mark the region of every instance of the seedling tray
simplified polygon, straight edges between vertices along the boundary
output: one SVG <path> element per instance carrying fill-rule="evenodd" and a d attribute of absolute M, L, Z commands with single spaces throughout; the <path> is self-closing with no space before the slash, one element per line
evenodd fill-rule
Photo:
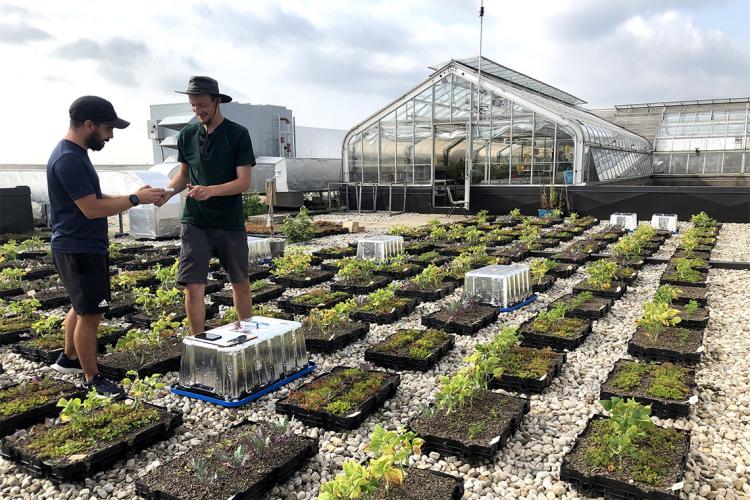
<path fill-rule="evenodd" d="M 573 290 L 573 294 L 578 294 L 587 291 L 598 297 L 610 298 L 616 300 L 623 296 L 627 289 L 627 284 L 622 281 L 613 281 L 609 289 L 605 290 L 600 290 L 588 285 L 585 279 L 574 286 Z"/>
<path fill-rule="evenodd" d="M 271 277 L 272 280 L 281 285 L 291 288 L 305 288 L 317 285 L 328 281 L 333 278 L 334 272 L 312 269 L 306 272 L 304 277 L 296 276 L 283 276 Z"/>
<path fill-rule="evenodd" d="M 9 435 L 19 429 L 28 427 L 44 420 L 49 417 L 55 417 L 60 413 L 61 409 L 57 404 L 58 400 L 63 397 L 68 399 L 72 398 L 85 396 L 86 391 L 66 381 L 59 380 L 62 384 L 59 392 L 52 396 L 50 400 L 39 406 L 34 407 L 24 412 L 6 416 L 0 418 L 0 438 Z M 21 384 L 13 384 L 3 388 L 3 390 L 10 389 Z"/>
<path fill-rule="evenodd" d="M 306 336 L 305 341 L 306 348 L 308 352 L 317 353 L 326 353 L 335 351 L 345 346 L 365 337 L 369 331 L 370 327 L 369 323 L 351 322 L 350 327 L 344 333 L 324 339 L 313 338 Z"/>
<path fill-rule="evenodd" d="M 676 418 L 689 416 L 691 404 L 697 401 L 697 396 L 692 396 L 680 401 L 670 400 L 653 396 L 646 395 L 636 387 L 632 390 L 624 390 L 616 387 L 611 383 L 625 361 L 621 360 L 617 362 L 600 389 L 600 400 L 610 399 L 613 397 L 618 397 L 624 400 L 630 399 L 634 399 L 639 403 L 643 405 L 651 405 L 652 411 L 652 415 L 662 418 Z M 688 373 L 686 382 L 692 393 L 694 393 L 696 388 L 695 381 L 695 371 L 691 369 Z"/>
<path fill-rule="evenodd" d="M 137 311 L 136 306 L 134 300 L 130 299 L 131 300 L 115 301 L 111 301 L 108 311 L 104 313 L 104 318 L 117 318 L 122 317 L 126 315 L 131 314 Z"/>
<path fill-rule="evenodd" d="M 277 401 L 275 407 L 277 413 L 285 414 L 296 418 L 306 425 L 318 427 L 328 430 L 341 431 L 357 429 L 364 420 L 379 409 L 385 401 L 394 395 L 400 383 L 400 376 L 396 374 L 388 374 L 378 392 L 363 402 L 347 416 L 341 416 L 322 411 L 310 411 L 288 402 L 288 397 Z M 345 369 L 345 367 L 337 366 L 330 372 L 320 375 L 313 380 L 324 377 L 337 370 Z M 296 390 L 301 390 L 305 389 L 305 384 Z"/>
<path fill-rule="evenodd" d="M 501 389 L 528 394 L 536 393 L 536 394 L 544 392 L 552 383 L 554 379 L 560 372 L 566 360 L 566 353 L 558 353 L 553 362 L 550 363 L 547 373 L 538 379 L 534 378 L 524 378 L 509 374 L 503 373 L 500 378 L 492 378 L 489 383 L 489 389 Z"/>
<path fill-rule="evenodd" d="M 398 307 L 394 307 L 389 313 L 381 314 L 355 310 L 349 315 L 353 319 L 369 323 L 386 324 L 392 323 L 409 314 L 413 311 L 417 303 L 415 299 L 410 299 L 406 305 Z"/>
<path fill-rule="evenodd" d="M 29 344 L 31 341 L 30 339 L 12 346 L 14 351 L 24 358 L 33 361 L 46 364 L 51 364 L 55 362 L 64 349 L 62 347 L 53 349 L 48 349 L 35 347 Z M 103 352 L 107 345 L 115 344 L 119 338 L 125 334 L 127 330 L 123 329 L 101 337 L 97 337 L 97 346 L 99 352 Z"/>
<path fill-rule="evenodd" d="M 456 287 L 455 283 L 444 282 L 442 286 L 436 290 L 432 291 L 424 291 L 416 289 L 403 288 L 403 287 L 396 290 L 396 295 L 398 296 L 414 298 L 421 302 L 430 302 L 439 300 L 451 294 Z"/>
<path fill-rule="evenodd" d="M 270 277 L 270 273 L 271 267 L 267 265 L 251 264 L 248 271 L 248 278 L 250 282 Z M 229 279 L 227 275 L 220 266 L 216 271 L 212 271 L 213 278 L 218 281 L 225 282 Z"/>
<path fill-rule="evenodd" d="M 592 322 L 588 320 L 583 319 L 583 323 L 579 328 L 577 333 L 574 337 L 568 338 L 558 337 L 535 331 L 531 329 L 531 323 L 535 320 L 533 318 L 521 324 L 520 331 L 522 338 L 521 345 L 525 346 L 538 348 L 549 347 L 556 351 L 573 350 L 583 343 L 592 330 Z"/>
<path fill-rule="evenodd" d="M 376 270 L 374 274 L 395 280 L 402 280 L 416 275 L 420 273 L 422 269 L 419 264 L 414 262 L 410 262 L 411 266 L 404 266 L 400 271 L 388 270 Z M 451 260 L 448 257 L 447 261 Z"/>
<path fill-rule="evenodd" d="M 49 479 L 57 483 L 82 482 L 98 471 L 107 469 L 116 462 L 155 443 L 168 438 L 176 427 L 182 425 L 182 413 L 173 412 L 156 407 L 162 415 L 162 419 L 152 423 L 134 433 L 124 437 L 118 441 L 104 445 L 93 454 L 78 460 L 72 461 L 65 465 L 57 465 L 28 454 L 16 446 L 15 436 L 5 437 L 0 445 L 0 452 L 5 459 L 16 462 L 21 470 L 39 478 Z"/>
<path fill-rule="evenodd" d="M 690 302 L 690 300 L 694 300 L 701 306 L 707 306 L 707 288 L 690 286 L 681 286 L 678 287 L 680 291 L 678 295 L 674 300 L 674 304 L 686 304 Z"/>
<path fill-rule="evenodd" d="M 675 287 L 688 286 L 699 288 L 705 288 L 707 285 L 707 273 L 701 273 L 701 278 L 696 282 L 691 282 L 680 280 L 675 278 L 671 279 L 667 277 L 671 274 L 670 269 L 668 269 L 661 275 L 659 283 L 662 284 L 669 284 L 675 286 Z"/>
<path fill-rule="evenodd" d="M 566 317 L 575 317 L 595 320 L 600 319 L 606 315 L 610 310 L 615 300 L 602 297 L 593 297 L 581 306 L 571 310 L 566 313 Z M 573 295 L 569 294 L 562 297 L 558 300 L 567 300 L 573 297 Z M 550 306 L 551 309 L 558 301 L 554 301 Z"/>
<path fill-rule="evenodd" d="M 523 260 L 530 256 L 530 250 L 524 246 L 520 247 L 516 246 L 517 247 L 499 247 L 487 253 L 490 255 L 497 257 L 504 257 L 509 259 L 512 261 L 518 261 Z"/>
<path fill-rule="evenodd" d="M 313 252 L 312 256 L 325 260 L 330 259 L 338 259 L 352 256 L 356 255 L 356 249 L 348 246 L 339 250 L 335 251 L 326 248 Z"/>
<path fill-rule="evenodd" d="M 462 317 L 454 317 L 447 321 L 437 317 L 441 311 L 436 312 L 426 316 L 422 316 L 421 323 L 425 326 L 441 329 L 450 333 L 455 333 L 463 335 L 473 335 L 483 328 L 496 321 L 499 315 L 499 311 L 497 307 L 479 305 L 475 307 L 480 310 L 480 317 L 470 323 L 461 322 Z"/>
<path fill-rule="evenodd" d="M 391 485 L 387 493 L 381 491 L 380 489 L 376 494 L 375 498 L 406 500 L 415 498 L 414 492 L 419 491 L 426 495 L 428 491 L 434 500 L 460 500 L 464 494 L 464 479 L 453 475 L 428 469 L 420 469 L 407 467 L 405 471 L 405 478 L 402 486 L 398 485 Z M 434 479 L 428 479 L 429 476 L 436 476 L 441 478 L 445 483 L 445 487 L 440 487 L 438 492 L 434 492 Z M 406 489 L 410 493 L 401 492 Z M 450 489 L 450 494 L 446 491 Z M 442 496 L 444 490 L 446 494 Z"/>
<path fill-rule="evenodd" d="M 552 255 L 552 259 L 556 260 L 562 263 L 574 264 L 577 266 L 581 265 L 591 258 L 590 253 L 579 251 L 572 251 L 564 250 L 561 252 L 559 252 Z"/>
<path fill-rule="evenodd" d="M 567 278 L 571 276 L 575 273 L 579 266 L 579 265 L 572 263 L 560 263 L 557 267 L 549 271 L 548 274 L 560 278 Z"/>
<path fill-rule="evenodd" d="M 545 274 L 542 278 L 540 283 L 536 283 L 536 282 L 532 284 L 532 292 L 542 292 L 546 291 L 553 286 L 555 280 L 555 276 L 549 274 Z"/>
<path fill-rule="evenodd" d="M 704 308 L 698 308 L 693 314 L 689 315 L 684 311 L 684 307 L 678 305 L 674 307 L 680 311 L 680 316 L 681 320 L 679 326 L 687 328 L 697 328 L 701 329 L 706 327 L 708 325 L 709 315 L 708 309 Z"/>
<path fill-rule="evenodd" d="M 455 338 L 451 335 L 448 340 L 441 345 L 426 358 L 422 359 L 405 356 L 400 356 L 386 352 L 377 351 L 377 345 L 370 348 L 365 351 L 364 359 L 379 366 L 399 370 L 427 371 L 431 368 L 455 346 Z"/>
<path fill-rule="evenodd" d="M 411 255 L 418 255 L 432 251 L 435 247 L 434 243 L 424 242 L 415 242 L 404 246 L 404 252 Z"/>
<path fill-rule="evenodd" d="M 467 443 L 446 435 L 433 435 L 419 430 L 423 428 L 422 419 L 438 419 L 455 421 L 460 418 L 461 408 L 448 416 L 436 413 L 429 417 L 417 416 L 408 425 L 409 430 L 416 433 L 425 441 L 424 452 L 434 451 L 444 456 L 456 456 L 464 461 L 475 464 L 480 462 L 493 460 L 497 452 L 505 446 L 509 438 L 520 426 L 522 418 L 530 409 L 529 399 L 505 395 L 486 391 L 485 397 L 489 398 L 492 404 L 488 404 L 482 407 L 487 410 L 485 414 L 490 418 L 491 407 L 499 406 L 512 405 L 514 409 L 504 423 L 502 431 L 484 445 Z"/>
<path fill-rule="evenodd" d="M 20 278 L 25 281 L 31 281 L 46 278 L 57 274 L 57 271 L 55 267 L 50 265 L 42 265 L 44 266 L 33 267 Z"/>
<path fill-rule="evenodd" d="M 152 322 L 156 320 L 156 317 L 153 318 L 142 313 L 137 313 L 126 316 L 127 321 L 137 326 L 145 328 L 149 328 Z M 212 318 L 219 311 L 218 303 L 205 304 L 206 313 L 204 318 L 208 319 Z M 172 321 L 180 322 L 187 317 L 182 306 L 181 307 L 178 314 L 176 314 Z"/>
<path fill-rule="evenodd" d="M 449 257 L 443 256 L 439 256 L 434 258 L 427 261 L 420 261 L 419 259 L 414 257 L 407 259 L 407 262 L 418 265 L 419 266 L 426 267 L 430 264 L 434 264 L 436 266 L 441 266 L 453 260 Z"/>
<path fill-rule="evenodd" d="M 332 299 L 319 304 L 303 304 L 291 302 L 295 298 L 283 299 L 278 300 L 278 306 L 283 310 L 296 314 L 306 315 L 313 309 L 327 309 L 334 306 L 339 303 L 344 302 L 350 299 L 351 295 L 346 295 L 341 297 Z"/>
<path fill-rule="evenodd" d="M 374 277 L 366 283 L 350 284 L 346 284 L 342 282 L 332 282 L 330 288 L 335 291 L 342 291 L 358 295 L 370 293 L 386 286 L 390 283 L 389 279 L 379 276 Z"/>
<path fill-rule="evenodd" d="M 676 364 L 691 365 L 695 365 L 699 363 L 703 352 L 705 348 L 702 344 L 703 336 L 703 331 L 696 329 L 686 329 L 691 333 L 691 337 L 696 339 L 695 343 L 700 345 L 694 350 L 678 350 L 667 347 L 662 347 L 650 345 L 644 335 L 639 328 L 629 342 L 627 352 L 633 356 L 650 361 L 669 361 Z M 669 335 L 669 333 L 662 333 L 661 335 Z"/>
<path fill-rule="evenodd" d="M 0 289 L 0 298 L 4 298 L 18 296 L 24 294 L 23 288 L 19 287 L 13 287 L 11 288 L 6 288 Z"/>
<path fill-rule="evenodd" d="M 70 297 L 64 289 L 48 289 L 36 294 L 35 297 L 40 303 L 39 309 L 45 310 L 62 306 L 69 305 L 70 303 Z M 19 300 L 28 299 L 27 294 L 19 297 L 14 297 L 14 300 Z"/>
<path fill-rule="evenodd" d="M 282 286 L 274 283 L 270 283 L 258 292 L 251 292 L 252 300 L 253 304 L 258 304 L 268 302 L 282 296 L 286 288 Z M 233 293 L 231 289 L 226 290 L 222 290 L 213 294 L 211 297 L 212 302 L 223 305 L 230 306 L 234 306 L 233 297 Z"/>
<path fill-rule="evenodd" d="M 573 447 L 563 459 L 560 471 L 560 479 L 565 482 L 572 483 L 575 487 L 588 496 L 603 496 L 607 498 L 630 500 L 650 499 L 655 500 L 679 499 L 679 488 L 675 491 L 662 491 L 639 487 L 636 483 L 625 482 L 598 474 L 590 475 L 575 468 L 570 462 L 570 457 L 577 449 L 590 431 L 592 422 L 603 417 L 596 415 L 590 420 L 583 432 L 576 441 Z M 690 444 L 690 432 L 682 431 L 685 438 L 684 452 L 678 462 L 677 481 L 681 483 L 688 455 Z"/>
<path fill-rule="evenodd" d="M 158 264 L 162 266 L 171 266 L 175 260 L 175 256 L 165 255 L 161 255 L 151 259 L 127 261 L 119 265 L 120 268 L 124 270 L 141 270 L 153 268 Z"/>
<path fill-rule="evenodd" d="M 139 354 L 131 355 L 132 363 L 125 366 L 116 365 L 111 362 L 113 354 L 108 354 L 98 357 L 97 362 L 101 373 L 112 380 L 121 380 L 126 377 L 129 370 L 135 370 L 141 378 L 155 373 L 166 374 L 167 372 L 179 371 L 182 351 L 182 338 L 164 339 L 160 353 L 151 357 L 147 360 L 139 360 Z"/>
<path fill-rule="evenodd" d="M 317 455 L 319 451 L 317 440 L 312 438 L 298 437 L 304 441 L 302 447 L 281 464 L 271 470 L 267 475 L 245 488 L 234 493 L 231 499 L 258 500 L 265 498 L 267 493 L 277 484 L 286 482 L 290 478 L 311 458 Z M 194 500 L 189 496 L 177 496 L 149 485 L 149 477 L 157 478 L 166 474 L 174 474 L 175 464 L 181 464 L 179 457 L 150 472 L 135 482 L 136 494 L 148 500 Z M 232 428 L 255 423 L 251 421 L 244 421 Z"/>

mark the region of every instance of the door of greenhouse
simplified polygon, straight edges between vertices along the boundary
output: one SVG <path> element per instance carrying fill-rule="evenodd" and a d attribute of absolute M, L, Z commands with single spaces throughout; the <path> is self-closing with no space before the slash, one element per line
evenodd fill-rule
<path fill-rule="evenodd" d="M 440 124 L 434 126 L 434 139 L 433 162 L 434 167 L 433 178 L 433 207 L 447 207 L 451 205 L 446 190 L 451 189 L 452 200 L 464 200 L 465 184 L 470 181 L 465 176 L 467 156 L 466 151 L 467 146 L 468 124 Z"/>

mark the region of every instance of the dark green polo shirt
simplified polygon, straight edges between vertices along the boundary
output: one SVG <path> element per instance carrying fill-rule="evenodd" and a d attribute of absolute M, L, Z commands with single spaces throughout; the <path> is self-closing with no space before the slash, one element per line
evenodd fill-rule
<path fill-rule="evenodd" d="M 178 161 L 189 165 L 189 183 L 195 185 L 214 185 L 223 184 L 237 179 L 236 166 L 255 165 L 255 159 L 249 134 L 246 128 L 225 118 L 221 124 L 210 134 L 206 134 L 205 128 L 199 123 L 190 124 L 181 130 L 178 137 Z M 244 228 L 244 221 L 241 194 L 213 197 L 204 201 L 197 201 L 192 198 L 187 197 L 182 217 L 182 223 L 192 224 L 205 227 L 236 230 Z"/>

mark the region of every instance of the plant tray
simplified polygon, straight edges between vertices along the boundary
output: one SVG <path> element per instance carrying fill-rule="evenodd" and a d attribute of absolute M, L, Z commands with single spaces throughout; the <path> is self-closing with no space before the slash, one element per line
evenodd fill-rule
<path fill-rule="evenodd" d="M 5 298 L 23 295 L 25 291 L 20 287 L 14 287 L 10 288 L 6 288 L 0 289 L 0 298 Z"/>
<path fill-rule="evenodd" d="M 583 432 L 576 441 L 573 447 L 564 458 L 560 470 L 560 479 L 573 485 L 587 495 L 600 496 L 611 498 L 631 500 L 650 499 L 656 500 L 679 499 L 679 493 L 680 489 L 664 491 L 647 488 L 642 488 L 632 482 L 626 482 L 598 474 L 589 475 L 585 472 L 577 470 L 571 462 L 571 456 L 577 451 L 591 431 L 592 422 L 603 417 L 597 415 L 592 417 Z M 690 432 L 682 431 L 685 438 L 683 452 L 676 458 L 675 486 L 682 481 L 690 445 Z"/>
<path fill-rule="evenodd" d="M 35 260 L 43 258 L 48 255 L 46 251 L 23 251 L 16 254 L 16 258 L 22 260 Z"/>
<path fill-rule="evenodd" d="M 473 335 L 483 328 L 491 324 L 497 320 L 500 312 L 497 307 L 481 305 L 475 306 L 479 314 L 477 318 L 469 322 L 462 321 L 462 317 L 446 319 L 441 319 L 440 316 L 443 311 L 437 311 L 426 316 L 422 316 L 421 323 L 425 326 L 441 329 L 447 332 L 463 335 Z"/>
<path fill-rule="evenodd" d="M 435 245 L 433 243 L 425 242 L 415 242 L 404 246 L 404 252 L 410 255 L 418 255 L 429 252 L 435 249 Z"/>
<path fill-rule="evenodd" d="M 54 363 L 63 351 L 63 347 L 52 349 L 38 348 L 30 345 L 31 339 L 26 341 L 13 345 L 12 349 L 22 357 L 28 360 L 45 364 L 50 364 Z M 119 338 L 126 334 L 127 329 L 123 329 L 101 337 L 97 337 L 98 352 L 103 352 L 107 345 L 115 344 Z"/>
<path fill-rule="evenodd" d="M 162 266 L 171 266 L 175 260 L 175 256 L 162 255 L 150 259 L 129 261 L 122 263 L 119 267 L 124 270 L 141 270 L 153 268 L 158 264 Z"/>
<path fill-rule="evenodd" d="M 45 265 L 32 268 L 23 275 L 21 279 L 25 281 L 31 281 L 46 278 L 57 274 L 57 269 L 53 266 Z"/>
<path fill-rule="evenodd" d="M 270 273 L 271 267 L 266 265 L 262 265 L 250 264 L 248 272 L 248 278 L 251 282 L 270 277 Z M 218 281 L 225 282 L 229 279 L 227 275 L 219 266 L 219 269 L 212 272 L 213 278 Z"/>
<path fill-rule="evenodd" d="M 364 356 L 365 361 L 371 362 L 379 366 L 396 370 L 405 370 L 426 371 L 430 369 L 454 347 L 455 343 L 455 338 L 449 335 L 449 339 L 432 352 L 429 357 L 423 359 L 397 355 L 393 353 L 378 351 L 378 344 L 366 350 Z"/>
<path fill-rule="evenodd" d="M 464 479 L 453 475 L 428 469 L 421 469 L 406 467 L 405 478 L 402 485 L 391 485 L 387 491 L 379 490 L 373 494 L 373 500 L 411 500 L 422 497 L 428 492 L 432 500 L 460 500 L 464 494 Z M 436 480 L 440 484 L 435 484 Z"/>
<path fill-rule="evenodd" d="M 531 288 L 533 292 L 542 292 L 546 291 L 552 287 L 556 279 L 554 275 L 548 274 L 543 275 L 540 283 L 533 283 Z"/>
<path fill-rule="evenodd" d="M 592 331 L 592 321 L 581 318 L 583 323 L 579 328 L 577 334 L 571 338 L 565 338 L 538 332 L 531 329 L 531 324 L 535 318 L 533 318 L 521 324 L 519 330 L 522 336 L 521 345 L 525 346 L 538 348 L 549 347 L 556 351 L 573 350 L 582 344 Z"/>
<path fill-rule="evenodd" d="M 417 416 L 408 425 L 409 430 L 416 433 L 425 440 L 424 451 L 434 451 L 444 456 L 456 456 L 464 461 L 475 464 L 479 462 L 493 460 L 497 452 L 505 446 L 509 437 L 519 428 L 522 418 L 530 409 L 529 399 L 516 397 L 482 390 L 474 399 L 471 405 L 467 405 L 446 416 L 436 411 L 430 416 Z M 499 432 L 496 436 L 486 440 L 483 444 L 478 444 L 469 438 L 467 430 L 469 423 L 462 420 L 464 414 L 474 414 L 478 418 L 486 418 L 487 423 L 496 423 L 500 418 L 491 416 L 492 411 L 504 407 L 509 407 L 507 413 L 503 414 Z M 460 425 L 461 439 L 453 431 Z M 436 435 L 429 433 L 433 429 L 441 429 L 440 434 Z"/>
<path fill-rule="evenodd" d="M 489 389 L 501 389 L 528 394 L 535 393 L 542 393 L 551 385 L 555 377 L 559 374 L 566 359 L 566 353 L 557 353 L 554 359 L 550 362 L 547 373 L 538 379 L 534 378 L 524 378 L 514 375 L 503 373 L 500 378 L 492 378 L 489 383 Z"/>
<path fill-rule="evenodd" d="M 614 300 L 612 299 L 595 296 L 580 306 L 567 312 L 566 317 L 575 317 L 595 320 L 600 319 L 606 315 L 611 310 Z M 550 305 L 552 308 L 559 300 L 568 300 L 573 298 L 573 294 L 569 294 L 562 297 Z"/>
<path fill-rule="evenodd" d="M 277 304 L 283 310 L 296 314 L 300 314 L 304 315 L 309 313 L 312 309 L 327 309 L 332 307 L 339 303 L 344 302 L 350 299 L 351 295 L 346 295 L 341 297 L 332 299 L 320 304 L 303 304 L 291 302 L 295 297 L 287 299 L 280 299 Z"/>
<path fill-rule="evenodd" d="M 563 251 L 553 254 L 551 258 L 561 263 L 569 264 L 573 264 L 579 266 L 583 264 L 592 257 L 590 254 L 582 251 L 564 250 Z"/>
<path fill-rule="evenodd" d="M 645 391 L 647 387 L 643 383 L 636 387 L 630 390 L 625 390 L 615 387 L 612 382 L 624 364 L 626 360 L 619 360 L 615 365 L 600 389 L 600 400 L 610 399 L 613 397 L 618 397 L 624 400 L 630 399 L 634 399 L 639 403 L 645 405 L 651 405 L 652 411 L 652 415 L 662 418 L 673 418 L 688 417 L 692 403 L 697 402 L 697 396 L 692 396 L 680 401 L 670 400 L 654 396 L 647 395 Z M 691 390 L 691 394 L 695 392 L 695 371 L 691 369 L 687 372 L 686 383 Z"/>
<path fill-rule="evenodd" d="M 711 252 L 694 252 L 690 257 L 682 251 L 678 250 L 672 255 L 672 258 L 690 258 L 701 259 L 707 261 L 710 259 Z"/>
<path fill-rule="evenodd" d="M 695 365 L 699 363 L 703 352 L 705 349 L 702 344 L 703 340 L 703 331 L 698 329 L 686 329 L 690 335 L 689 342 L 686 342 L 685 348 L 674 348 L 652 342 L 648 338 L 639 328 L 628 343 L 628 353 L 635 357 L 651 361 L 669 361 L 676 364 Z M 665 332 L 660 335 L 662 336 L 671 334 L 667 332 L 675 327 L 667 327 Z"/>
<path fill-rule="evenodd" d="M 457 256 L 463 252 L 467 251 L 470 247 L 475 245 L 463 243 L 453 242 L 455 243 L 446 243 L 437 245 L 435 250 L 439 253 L 443 255 L 452 257 Z"/>
<path fill-rule="evenodd" d="M 707 306 L 707 288 L 690 286 L 679 286 L 680 293 L 674 300 L 674 304 L 686 304 L 690 302 L 690 300 L 695 300 L 700 306 Z"/>
<path fill-rule="evenodd" d="M 40 303 L 39 309 L 49 309 L 64 306 L 70 304 L 70 297 L 64 289 L 48 289 L 36 294 L 35 297 Z M 19 297 L 14 298 L 14 300 L 20 300 L 28 298 L 27 294 Z"/>
<path fill-rule="evenodd" d="M 365 337 L 369 331 L 370 327 L 369 323 L 352 322 L 347 325 L 347 329 L 326 339 L 313 338 L 305 335 L 305 344 L 308 352 L 317 353 L 326 353 L 335 351 L 345 346 Z"/>
<path fill-rule="evenodd" d="M 423 264 L 419 264 L 409 261 L 409 265 L 405 266 L 402 270 L 398 271 L 390 270 L 376 270 L 374 274 L 395 280 L 402 280 L 414 276 L 418 274 L 422 271 L 422 266 L 427 266 Z M 446 261 L 451 260 L 448 257 Z"/>
<path fill-rule="evenodd" d="M 372 277 L 374 278 L 367 283 L 361 284 L 345 284 L 342 282 L 333 282 L 330 287 L 332 291 L 342 291 L 351 293 L 355 295 L 367 294 L 384 287 L 388 285 L 390 282 L 387 278 L 381 277 Z"/>
<path fill-rule="evenodd" d="M 281 296 L 286 289 L 285 287 L 274 283 L 270 283 L 258 292 L 251 292 L 252 300 L 253 304 L 258 304 L 268 302 Z M 212 302 L 227 306 L 234 306 L 232 289 L 222 290 L 211 295 Z"/>
<path fill-rule="evenodd" d="M 326 248 L 313 252 L 311 256 L 325 260 L 330 259 L 337 259 L 354 256 L 356 255 L 356 249 L 349 247 L 346 247 L 336 250 Z"/>
<path fill-rule="evenodd" d="M 559 278 L 567 278 L 571 276 L 575 273 L 579 266 L 573 263 L 560 263 L 556 268 L 549 271 L 548 274 L 555 276 Z"/>
<path fill-rule="evenodd" d="M 334 272 L 312 269 L 306 272 L 304 277 L 300 276 L 283 276 L 271 277 L 272 280 L 281 285 L 291 288 L 305 288 L 317 285 L 328 281 L 333 278 Z"/>
<path fill-rule="evenodd" d="M 275 407 L 277 413 L 285 414 L 296 418 L 306 425 L 318 427 L 328 430 L 341 431 L 357 429 L 365 419 L 379 409 L 385 401 L 395 395 L 396 390 L 400 384 L 400 376 L 396 374 L 387 374 L 383 384 L 378 392 L 360 404 L 353 412 L 346 416 L 335 415 L 324 411 L 310 411 L 288 402 L 288 397 L 277 401 Z M 327 376 L 336 371 L 345 369 L 345 367 L 337 366 L 332 371 L 318 376 L 314 380 Z M 306 384 L 298 388 L 297 391 L 304 390 Z"/>
<path fill-rule="evenodd" d="M 130 300 L 117 301 L 113 300 L 110 304 L 108 311 L 104 313 L 104 318 L 119 318 L 129 314 L 135 313 L 137 310 L 134 300 L 130 299 Z"/>
<path fill-rule="evenodd" d="M 43 421 L 47 418 L 59 415 L 61 408 L 57 406 L 57 402 L 61 398 L 85 397 L 85 391 L 66 381 L 60 380 L 53 380 L 60 383 L 60 388 L 47 402 L 21 413 L 0 417 L 0 438 L 9 435 L 19 429 L 28 427 L 39 422 Z M 20 384 L 13 384 L 2 388 L 3 391 L 17 386 Z"/>
<path fill-rule="evenodd" d="M 396 290 L 396 296 L 415 298 L 420 302 L 430 302 L 439 300 L 451 294 L 456 287 L 455 283 L 443 282 L 443 286 L 442 286 L 436 290 L 430 291 L 424 291 L 416 289 L 412 289 L 403 287 Z"/>
<path fill-rule="evenodd" d="M 126 318 L 127 321 L 137 326 L 145 328 L 149 328 L 151 324 L 155 319 L 140 312 L 139 313 L 128 315 Z M 214 303 L 210 304 L 205 304 L 206 313 L 204 318 L 209 319 L 215 316 L 219 311 L 218 303 Z M 184 307 L 180 306 L 178 313 L 173 319 L 173 321 L 182 321 L 186 316 L 184 311 Z"/>
<path fill-rule="evenodd" d="M 142 361 L 137 358 L 138 354 L 115 353 L 111 353 L 98 357 L 98 365 L 102 374 L 111 379 L 116 380 L 121 380 L 126 377 L 129 370 L 135 370 L 141 378 L 155 373 L 166 374 L 166 373 L 179 370 L 182 351 L 182 337 L 174 337 L 176 338 L 165 339 L 159 351 L 147 359 Z M 126 357 L 127 363 L 122 363 L 112 362 L 119 357 Z"/>
<path fill-rule="evenodd" d="M 611 260 L 617 263 L 619 267 L 629 267 L 634 269 L 639 270 L 643 268 L 645 264 L 645 260 L 643 257 L 627 258 L 618 258 L 612 255 Z"/>
<path fill-rule="evenodd" d="M 120 249 L 120 253 L 127 254 L 131 254 L 142 253 L 149 250 L 155 250 L 155 248 L 150 245 L 144 244 L 134 244 L 136 245 L 125 246 Z"/>
<path fill-rule="evenodd" d="M 704 328 L 708 325 L 709 315 L 708 309 L 704 308 L 699 308 L 692 314 L 688 315 L 684 310 L 683 306 L 678 305 L 673 307 L 680 311 L 681 320 L 679 324 L 681 327 L 690 328 Z"/>
<path fill-rule="evenodd" d="M 297 436 L 296 439 L 303 440 L 291 456 L 281 464 L 275 467 L 266 475 L 231 495 L 231 499 L 258 500 L 265 498 L 267 493 L 277 484 L 286 482 L 290 478 L 311 458 L 317 455 L 319 451 L 317 439 Z M 179 457 L 166 463 L 162 466 L 148 473 L 135 482 L 136 494 L 148 500 L 193 500 L 190 494 L 181 496 L 181 492 L 170 492 L 160 489 L 158 479 L 165 476 L 175 474 L 186 467 L 185 458 Z M 251 421 L 244 421 L 231 429 L 250 424 L 255 424 Z M 188 489 L 189 485 L 181 483 Z"/>
<path fill-rule="evenodd" d="M 662 284 L 669 284 L 678 287 L 685 286 L 689 286 L 699 288 L 703 288 L 707 287 L 707 273 L 703 272 L 702 271 L 700 280 L 696 282 L 690 282 L 677 279 L 671 279 L 667 277 L 671 274 L 669 268 L 661 275 L 659 283 Z"/>
<path fill-rule="evenodd" d="M 623 296 L 627 289 L 627 283 L 620 281 L 613 281 L 609 290 L 600 290 L 590 286 L 585 279 L 574 286 L 573 291 L 573 295 L 587 291 L 598 297 L 610 298 L 616 300 Z"/>
<path fill-rule="evenodd" d="M 387 324 L 392 323 L 409 314 L 413 311 L 417 303 L 415 299 L 410 299 L 406 305 L 392 309 L 390 313 L 381 314 L 355 310 L 350 315 L 351 319 L 359 320 L 368 323 Z"/>
<path fill-rule="evenodd" d="M 446 256 L 441 256 L 433 258 L 427 261 L 421 261 L 417 258 L 414 257 L 407 259 L 407 262 L 423 267 L 427 267 L 429 264 L 433 264 L 436 266 L 441 266 L 451 261 L 452 259 Z"/>
<path fill-rule="evenodd" d="M 512 261 L 518 261 L 523 260 L 530 256 L 530 250 L 524 246 L 522 247 L 504 247 L 499 247 L 487 253 L 490 255 L 497 257 L 504 257 L 509 259 Z"/>
<path fill-rule="evenodd" d="M 306 366 L 282 379 L 270 383 L 260 387 L 250 393 L 243 393 L 242 398 L 229 400 L 220 395 L 208 390 L 203 390 L 196 387 L 184 387 L 178 384 L 171 388 L 172 393 L 212 403 L 223 407 L 236 408 L 247 404 L 275 391 L 284 386 L 300 378 L 313 372 L 317 367 L 314 362 L 309 362 Z"/>
<path fill-rule="evenodd" d="M 168 438 L 176 427 L 182 426 L 182 414 L 156 407 L 162 416 L 160 420 L 152 423 L 136 432 L 117 441 L 102 447 L 90 455 L 63 465 L 57 465 L 25 453 L 17 446 L 13 436 L 4 438 L 0 446 L 0 452 L 5 459 L 16 462 L 20 469 L 36 477 L 49 479 L 57 483 L 82 482 L 98 471 L 107 469 L 118 461 L 155 443 Z"/>

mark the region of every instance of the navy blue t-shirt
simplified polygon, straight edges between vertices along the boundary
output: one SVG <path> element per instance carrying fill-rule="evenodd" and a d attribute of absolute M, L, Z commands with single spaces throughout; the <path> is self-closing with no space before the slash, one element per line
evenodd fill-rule
<path fill-rule="evenodd" d="M 108 250 L 108 226 L 107 217 L 88 219 L 75 203 L 75 200 L 94 193 L 97 198 L 102 198 L 99 179 L 85 149 L 71 141 L 64 139 L 54 148 L 47 165 L 47 182 L 53 220 L 51 246 L 54 253 L 89 253 L 106 254 Z"/>

